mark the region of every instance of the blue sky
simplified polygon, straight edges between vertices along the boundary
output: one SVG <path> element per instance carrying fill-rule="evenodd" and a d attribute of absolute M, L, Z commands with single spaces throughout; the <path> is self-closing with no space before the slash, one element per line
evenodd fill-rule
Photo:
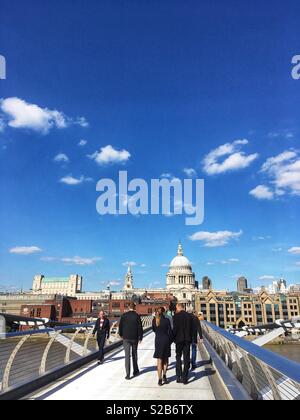
<path fill-rule="evenodd" d="M 85 290 L 100 290 L 110 281 L 117 290 L 123 282 L 126 261 L 134 262 L 135 286 L 164 286 L 167 265 L 176 253 L 178 240 L 182 240 L 185 254 L 191 259 L 198 280 L 209 274 L 217 288 L 235 289 L 235 275 L 245 275 L 254 287 L 284 275 L 290 284 L 300 282 L 300 241 L 299 234 L 300 172 L 299 136 L 300 82 L 291 78 L 291 58 L 300 52 L 299 1 L 215 1 L 97 1 L 30 1 L 2 0 L 0 22 L 0 52 L 7 60 L 7 80 L 0 80 L 0 232 L 0 283 L 4 289 L 10 286 L 30 288 L 35 273 L 61 276 L 76 273 L 83 275 Z M 96 211 L 96 182 L 103 177 L 117 179 L 119 170 L 127 170 L 130 179 L 138 177 L 148 180 L 166 174 L 183 179 L 185 168 L 194 169 L 198 177 L 205 179 L 205 222 L 200 226 L 185 226 L 184 216 L 109 216 L 101 217 Z"/>

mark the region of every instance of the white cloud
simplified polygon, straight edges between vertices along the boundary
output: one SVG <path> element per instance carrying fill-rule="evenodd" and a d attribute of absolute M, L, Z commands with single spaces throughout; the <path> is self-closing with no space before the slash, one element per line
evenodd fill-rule
<path fill-rule="evenodd" d="M 279 252 L 283 251 L 283 248 L 279 247 L 275 248 L 274 249 L 273 247 L 272 252 Z"/>
<path fill-rule="evenodd" d="M 292 150 L 287 150 L 274 157 L 268 158 L 262 167 L 260 172 L 264 174 L 268 179 L 270 186 L 259 186 L 265 188 L 265 191 L 260 190 L 262 198 L 270 199 L 288 194 L 300 196 L 300 155 L 298 151 Z M 263 197 L 264 193 L 265 192 L 265 197 Z M 252 192 L 256 190 L 255 188 Z"/>
<path fill-rule="evenodd" d="M 54 158 L 54 161 L 57 162 L 69 162 L 69 159 L 67 155 L 63 153 L 61 153 L 57 154 Z"/>
<path fill-rule="evenodd" d="M 183 172 L 190 178 L 198 177 L 197 176 L 197 172 L 192 168 L 184 168 Z"/>
<path fill-rule="evenodd" d="M 69 265 L 78 265 L 82 266 L 91 265 L 103 259 L 100 257 L 87 258 L 83 258 L 79 256 L 74 256 L 76 257 L 70 257 L 72 258 L 66 257 L 61 259 L 62 262 Z"/>
<path fill-rule="evenodd" d="M 82 176 L 78 178 L 73 177 L 71 174 L 60 179 L 60 182 L 65 184 L 68 185 L 73 185 L 71 186 L 82 184 L 82 183 L 92 181 L 92 178 L 88 177 Z"/>
<path fill-rule="evenodd" d="M 268 240 L 272 238 L 271 236 L 253 236 L 252 239 L 256 241 L 258 240 L 260 241 L 264 240 Z"/>
<path fill-rule="evenodd" d="M 125 266 L 136 266 L 138 265 L 137 262 L 133 261 L 125 261 L 127 262 L 123 262 L 122 265 Z"/>
<path fill-rule="evenodd" d="M 270 275 L 264 275 L 260 277 L 259 276 L 259 280 L 274 280 L 275 278 L 274 276 Z"/>
<path fill-rule="evenodd" d="M 19 246 L 10 249 L 9 252 L 13 254 L 24 255 L 28 255 L 40 252 L 43 250 L 38 247 L 34 246 Z"/>
<path fill-rule="evenodd" d="M 256 198 L 260 200 L 272 200 L 274 197 L 274 192 L 270 190 L 271 189 L 267 186 L 263 185 L 258 185 L 258 186 L 250 191 L 249 194 Z"/>
<path fill-rule="evenodd" d="M 287 251 L 291 254 L 296 255 L 300 254 L 300 247 L 292 247 Z"/>
<path fill-rule="evenodd" d="M 244 152 L 240 151 L 241 147 L 248 144 L 248 140 L 244 139 L 241 140 L 237 140 L 232 143 L 227 143 L 213 150 L 204 158 L 203 163 L 203 168 L 204 172 L 208 175 L 215 175 L 246 168 L 256 159 L 258 158 L 258 153 L 247 155 Z M 220 162 L 220 158 L 224 158 L 224 160 Z"/>
<path fill-rule="evenodd" d="M 131 155 L 128 151 L 124 149 L 119 151 L 115 149 L 110 145 L 109 145 L 100 149 L 100 151 L 88 156 L 90 158 L 100 165 L 112 163 L 122 163 L 128 161 Z"/>
<path fill-rule="evenodd" d="M 121 282 L 119 281 L 110 281 L 108 284 L 108 286 L 120 286 L 121 284 Z"/>
<path fill-rule="evenodd" d="M 87 143 L 87 141 L 82 139 L 82 140 L 79 141 L 78 146 L 84 147 Z"/>
<path fill-rule="evenodd" d="M 84 117 L 81 117 L 74 119 L 68 117 L 63 113 L 59 111 L 46 108 L 42 108 L 38 105 L 29 103 L 17 97 L 11 97 L 0 100 L 0 107 L 5 116 L 8 120 L 8 126 L 15 128 L 22 128 L 29 129 L 46 134 L 48 133 L 51 128 L 56 128 L 60 129 L 65 128 L 73 124 L 77 124 L 86 127 L 88 124 Z"/>
<path fill-rule="evenodd" d="M 279 138 L 290 139 L 294 138 L 294 133 L 288 130 L 282 130 L 280 131 L 274 132 L 270 132 L 266 135 L 271 139 L 275 139 Z"/>
<path fill-rule="evenodd" d="M 239 232 L 223 231 L 211 232 L 201 231 L 197 232 L 189 237 L 190 240 L 195 241 L 203 241 L 205 247 L 218 247 L 227 245 L 231 240 L 236 239 L 237 239 L 242 235 L 243 231 L 241 229 Z"/>

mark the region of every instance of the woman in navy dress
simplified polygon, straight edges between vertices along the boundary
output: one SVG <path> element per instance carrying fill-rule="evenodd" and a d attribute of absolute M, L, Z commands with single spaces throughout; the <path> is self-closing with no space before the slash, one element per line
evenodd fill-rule
<path fill-rule="evenodd" d="M 157 309 L 155 318 L 153 320 L 153 330 L 156 334 L 155 341 L 155 351 L 154 356 L 157 360 L 157 369 L 159 381 L 158 380 L 158 385 L 161 386 L 164 384 L 168 384 L 168 381 L 166 375 L 169 359 L 171 356 L 172 332 L 171 324 L 169 319 L 164 316 L 165 308 L 161 307 L 162 308 Z"/>

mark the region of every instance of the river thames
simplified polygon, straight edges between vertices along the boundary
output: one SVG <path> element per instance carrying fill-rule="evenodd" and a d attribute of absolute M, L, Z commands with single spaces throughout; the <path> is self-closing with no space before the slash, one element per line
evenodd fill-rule
<path fill-rule="evenodd" d="M 263 347 L 265 348 L 289 359 L 297 362 L 300 363 L 300 343 L 298 344 L 292 344 L 272 345 L 267 345 Z"/>

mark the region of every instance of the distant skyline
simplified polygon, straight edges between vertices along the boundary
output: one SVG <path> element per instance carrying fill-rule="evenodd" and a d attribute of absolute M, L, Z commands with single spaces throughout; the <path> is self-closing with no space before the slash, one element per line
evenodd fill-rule
<path fill-rule="evenodd" d="M 190 260 L 199 283 L 206 274 L 218 289 L 235 289 L 237 276 L 245 276 L 253 288 L 282 277 L 289 283 L 300 283 L 300 160 L 299 135 L 300 81 L 291 77 L 293 55 L 300 54 L 299 1 L 291 0 L 287 4 L 280 0 L 269 2 L 228 0 L 204 1 L 106 1 L 54 0 L 42 3 L 35 1 L 3 0 L 1 4 L 0 29 L 1 54 L 6 59 L 6 79 L 0 81 L 0 287 L 30 288 L 34 274 L 40 273 L 49 276 L 66 276 L 77 273 L 84 276 L 84 290 L 100 290 L 110 282 L 116 289 L 123 285 L 127 262 L 133 264 L 135 287 L 164 287 L 169 263 L 176 253 L 178 241 L 182 241 L 184 253 Z M 185 226 L 184 216 L 100 216 L 96 210 L 96 182 L 102 178 L 118 179 L 119 170 L 126 170 L 131 178 L 200 178 L 205 180 L 205 220 L 201 226 Z"/>

